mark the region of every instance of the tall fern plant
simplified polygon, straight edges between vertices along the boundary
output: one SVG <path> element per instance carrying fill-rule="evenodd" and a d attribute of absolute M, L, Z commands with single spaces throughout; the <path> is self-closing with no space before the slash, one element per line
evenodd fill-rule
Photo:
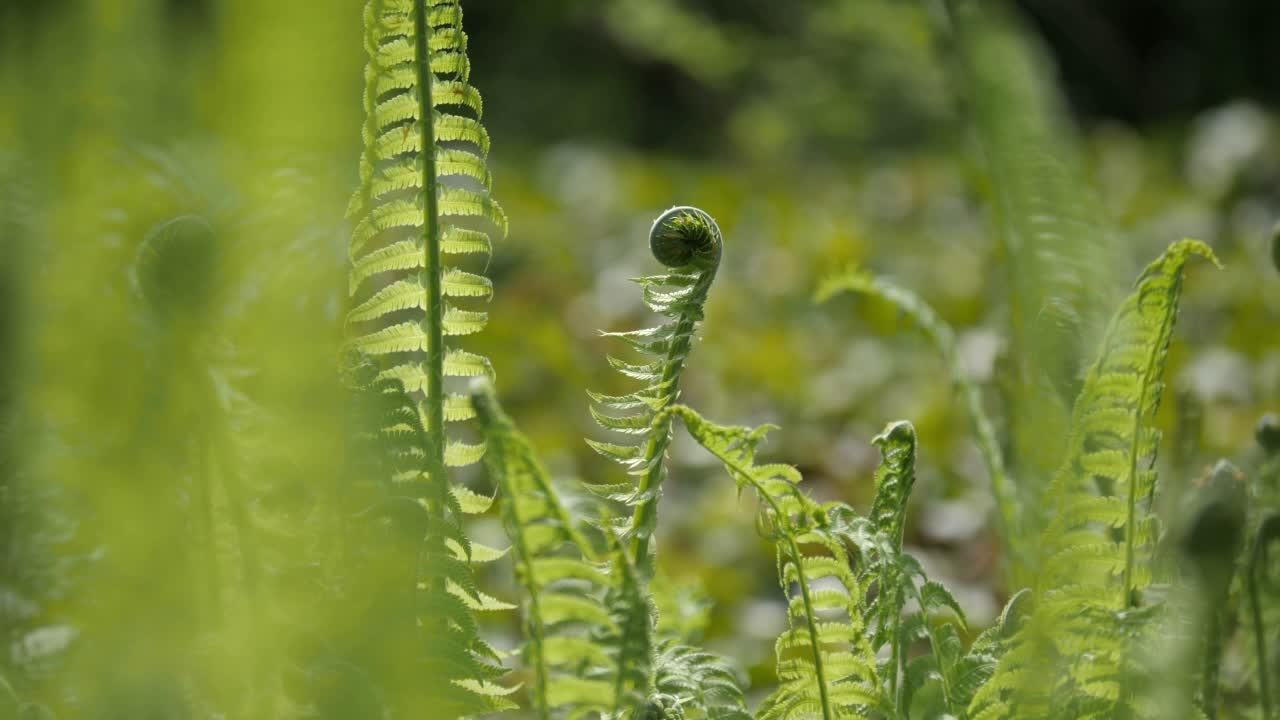
<path fill-rule="evenodd" d="M 360 185 L 348 209 L 355 223 L 349 249 L 352 305 L 346 317 L 355 364 L 374 369 L 364 390 L 390 394 L 406 407 L 386 420 L 383 435 L 415 438 L 388 480 L 394 495 L 411 499 L 422 508 L 426 522 L 417 570 L 408 569 L 403 585 L 422 594 L 410 622 L 420 628 L 425 655 L 422 672 L 448 690 L 436 712 L 464 714 L 505 707 L 504 690 L 494 685 L 497 654 L 481 640 L 471 612 L 503 607 L 477 590 L 469 564 L 498 554 L 470 542 L 462 529 L 463 514 L 485 511 L 491 500 L 449 480 L 449 468 L 473 464 L 483 456 L 484 447 L 452 436 L 446 425 L 475 417 L 469 398 L 450 386 L 451 379 L 492 374 L 489 361 L 458 346 L 458 339 L 483 330 L 488 316 L 475 303 L 490 298 L 490 280 L 462 266 L 470 258 L 485 258 L 491 251 L 492 239 L 506 234 L 506 217 L 490 194 L 491 178 L 486 162 L 490 139 L 481 122 L 482 99 L 472 84 L 460 3 L 456 0 L 369 0 L 364 10 L 366 48 L 364 150 L 360 163 Z"/>

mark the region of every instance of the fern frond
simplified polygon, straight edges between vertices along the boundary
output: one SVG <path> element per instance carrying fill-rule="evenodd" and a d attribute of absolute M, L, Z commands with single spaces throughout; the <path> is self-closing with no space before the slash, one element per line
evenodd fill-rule
<path fill-rule="evenodd" d="M 666 274 L 638 279 L 646 305 L 668 320 L 655 328 L 603 335 L 620 339 L 647 359 L 640 365 L 609 357 L 609 364 L 625 376 L 645 383 L 641 389 L 623 396 L 590 395 L 597 406 L 591 408 L 592 416 L 604 429 L 635 437 L 636 444 L 628 446 L 587 441 L 600 454 L 623 465 L 636 479 L 634 492 L 619 497 L 634 510 L 631 521 L 623 530 L 634 562 L 646 578 L 653 573 L 649 545 L 656 523 L 656 508 L 666 471 L 665 456 L 671 433 L 670 418 L 661 412 L 679 398 L 679 382 L 721 256 L 723 239 L 715 220 L 703 211 L 689 207 L 676 207 L 665 212 L 656 220 L 650 234 L 650 246 L 656 258 L 673 270 Z"/>
<path fill-rule="evenodd" d="M 1155 488 L 1154 462 L 1161 433 L 1150 425 L 1163 391 L 1162 377 L 1181 292 L 1183 267 L 1190 258 L 1200 256 L 1218 264 L 1211 250 L 1199 241 L 1185 240 L 1175 243 L 1139 276 L 1135 292 L 1126 299 L 1109 326 L 1098 358 L 1088 372 L 1073 413 L 1067 459 L 1049 487 L 1047 499 L 1055 513 L 1043 535 L 1040 553 L 1044 563 L 1038 587 L 1049 588 L 1075 583 L 1111 588 L 1116 608 L 1130 607 L 1134 593 L 1150 582 L 1150 566 L 1144 559 L 1152 555 L 1156 528 L 1146 513 Z M 1115 531 L 1123 533 L 1122 553 L 1110 553 Z"/>
<path fill-rule="evenodd" d="M 383 376 L 400 380 L 422 409 L 421 419 L 440 465 L 466 465 L 478 461 L 481 450 L 452 444 L 445 439 L 444 423 L 465 420 L 465 414 L 447 412 L 446 378 L 490 373 L 488 363 L 446 340 L 481 332 L 487 321 L 486 313 L 467 304 L 491 297 L 493 287 L 486 277 L 445 262 L 445 258 L 490 254 L 493 236 L 504 236 L 508 224 L 501 208 L 490 196 L 491 180 L 486 161 L 490 141 L 481 123 L 482 102 L 470 82 L 466 35 L 462 28 L 462 13 L 458 0 L 370 0 L 365 7 L 365 44 L 369 59 L 366 71 L 364 150 L 360 167 L 360 187 L 353 197 L 348 214 L 356 220 L 349 251 L 351 261 L 350 290 L 355 301 L 347 316 L 353 349 L 382 357 Z"/>
<path fill-rule="evenodd" d="M 393 492 L 416 503 L 426 515 L 426 538 L 419 554 L 419 623 L 427 637 L 432 676 L 448 678 L 454 692 L 470 701 L 430 708 L 438 716 L 470 714 L 513 706 L 505 697 L 515 690 L 492 683 L 502 672 L 494 652 L 477 639 L 472 613 L 503 609 L 509 606 L 478 591 L 470 570 L 475 551 L 463 529 L 463 514 L 483 512 L 493 500 L 449 481 L 447 469 L 474 464 L 484 455 L 484 446 L 447 437 L 444 424 L 470 419 L 473 410 L 446 386 L 447 379 L 492 374 L 488 361 L 457 346 L 454 339 L 483 330 L 487 314 L 468 304 L 490 298 L 490 280 L 453 264 L 452 259 L 490 252 L 492 235 L 505 235 L 507 222 L 500 206 L 490 196 L 491 181 L 486 159 L 490 141 L 481 124 L 482 102 L 472 85 L 459 0 L 367 0 L 364 13 L 366 50 L 364 148 L 360 163 L 360 185 L 348 208 L 355 223 L 349 247 L 351 308 L 346 316 L 350 349 L 369 361 L 377 375 L 372 387 L 395 403 L 383 431 L 384 440 L 396 442 Z"/>
<path fill-rule="evenodd" d="M 776 646 L 779 687 L 760 707 L 760 720 L 818 718 L 829 720 L 858 717 L 864 708 L 892 711 L 892 701 L 882 686 L 874 648 L 868 638 L 867 617 L 862 606 L 867 590 L 852 568 L 848 543 L 856 529 L 845 516 L 829 512 L 798 489 L 800 474 L 788 465 L 756 465 L 756 450 L 770 427 L 754 428 L 716 426 L 685 406 L 676 405 L 663 410 L 667 416 L 679 416 L 694 439 L 721 461 L 740 490 L 753 489 L 762 505 L 759 527 L 777 547 L 779 581 L 788 598 L 789 629 L 779 638 Z M 857 531 L 869 536 L 869 528 L 859 525 Z"/>
<path fill-rule="evenodd" d="M 741 491 L 751 488 L 760 500 L 761 512 L 757 527 L 777 547 L 779 581 L 788 598 L 789 629 L 777 641 L 777 671 L 781 685 L 758 709 L 761 720 L 804 718 L 914 717 L 913 696 L 929 683 L 938 686 L 939 704 L 930 710 L 960 716 L 986 664 L 963 656 L 964 613 L 945 587 L 929 580 L 918 562 L 901 549 L 908 497 L 914 481 L 916 434 L 908 422 L 891 423 L 874 441 L 882 452 L 882 463 L 876 474 L 877 491 L 869 520 L 842 503 L 817 504 L 797 487 L 802 477 L 789 465 L 756 465 L 756 450 L 770 426 L 753 429 L 715 425 L 685 406 L 674 405 L 663 412 L 681 418 L 693 438 L 720 460 Z M 930 653 L 907 660 L 908 648 L 926 642 Z M 904 614 L 909 602 L 918 609 Z"/>
<path fill-rule="evenodd" d="M 990 680 L 975 696 L 971 710 L 974 717 L 1023 717 L 1055 707 L 1105 715 L 1131 702 L 1122 685 L 1132 638 L 1142 633 L 1148 608 L 1139 608 L 1138 597 L 1152 582 L 1151 560 L 1160 529 L 1149 509 L 1155 489 L 1154 460 L 1161 433 L 1150 424 L 1160 400 L 1163 370 L 1181 291 L 1183 267 L 1196 255 L 1216 261 L 1211 249 L 1195 240 L 1176 242 L 1140 275 L 1135 292 L 1125 301 L 1109 326 L 1099 357 L 1089 371 L 1073 412 L 1067 458 L 1048 488 L 1046 503 L 1054 512 L 1040 538 L 1036 584 L 1037 607 Z M 1043 683 L 1045 668 L 1061 668 L 1054 683 Z"/>
<path fill-rule="evenodd" d="M 879 299 L 891 304 L 912 321 L 933 345 L 949 369 L 956 392 L 961 396 L 977 443 L 990 477 L 996 508 L 997 533 L 1002 540 L 1005 557 L 1011 558 L 1012 574 L 1016 578 L 1027 564 L 1019 558 L 1023 547 L 1019 516 L 1020 504 L 1015 487 L 1007 474 L 1002 453 L 991 421 L 983 407 L 980 393 L 964 366 L 956 348 L 954 331 L 921 297 L 889 280 L 858 269 L 851 269 L 825 279 L 815 294 L 815 301 L 822 303 L 843 292 L 851 292 Z"/>
<path fill-rule="evenodd" d="M 484 463 L 501 489 L 504 522 L 515 551 L 518 580 L 526 591 L 524 655 L 534 674 L 533 705 L 539 718 L 610 716 L 641 706 L 649 688 L 652 663 L 652 609 L 624 549 L 615 537 L 605 537 L 606 551 L 598 550 L 588 523 L 572 515 L 528 442 L 502 410 L 489 384 L 480 382 L 473 389 L 472 400 L 489 448 Z"/>
<path fill-rule="evenodd" d="M 494 561 L 503 551 L 472 543 L 462 529 L 463 515 L 484 509 L 492 500 L 461 487 L 451 488 L 434 480 L 444 469 L 432 459 L 431 440 L 421 426 L 417 410 L 397 379 L 382 378 L 368 357 L 355 356 L 349 369 L 354 398 L 353 419 L 357 443 L 353 453 L 371 464 L 357 469 L 356 486 L 367 488 L 361 503 L 368 508 L 346 525 L 371 548 L 350 570 L 375 587 L 385 585 L 386 598 L 370 597 L 371 626 L 388 628 L 392 635 L 378 640 L 388 646 L 370 663 L 395 663 L 413 657 L 412 682 L 390 695 L 405 705 L 400 711 L 430 707 L 437 717 L 453 718 L 515 707 L 506 697 L 517 689 L 500 686 L 495 681 L 507 673 L 497 652 L 481 639 L 474 614 L 511 608 L 477 589 L 472 564 Z M 406 668 L 373 667 L 370 675 L 392 683 L 405 676 Z M 407 618 L 387 617 L 388 613 L 407 613 Z M 403 578 L 416 576 L 416 583 L 403 583 Z M 404 629 L 416 626 L 416 634 Z"/>

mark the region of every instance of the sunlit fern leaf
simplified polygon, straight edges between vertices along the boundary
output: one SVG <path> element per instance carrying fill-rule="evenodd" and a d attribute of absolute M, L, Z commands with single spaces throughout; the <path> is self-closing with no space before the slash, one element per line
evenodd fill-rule
<path fill-rule="evenodd" d="M 666 274 L 638 279 L 646 306 L 668 319 L 657 327 L 632 332 L 603 333 L 622 341 L 646 359 L 637 364 L 610 357 L 610 364 L 626 377 L 643 382 L 643 388 L 624 396 L 593 395 L 592 417 L 604 428 L 630 438 L 634 444 L 624 445 L 588 440 L 588 444 L 600 454 L 620 464 L 635 478 L 634 491 L 616 496 L 634 511 L 630 522 L 621 527 L 624 539 L 630 543 L 632 556 L 643 577 L 653 574 L 648 544 L 656 526 L 656 506 L 666 471 L 665 456 L 671 433 L 670 418 L 660 412 L 678 400 L 680 378 L 720 260 L 723 242 L 720 230 L 712 218 L 697 208 L 675 207 L 658 217 L 650 233 L 650 245 L 656 258 L 672 270 Z"/>
<path fill-rule="evenodd" d="M 1188 260 L 1196 255 L 1218 263 L 1211 250 L 1199 241 L 1185 240 L 1175 243 L 1139 276 L 1135 292 L 1126 299 L 1108 328 L 1099 357 L 1090 369 L 1074 409 L 1066 461 L 1050 485 L 1048 498 L 1056 513 L 1044 533 L 1040 550 L 1044 561 L 1040 587 L 1054 587 L 1079 582 L 1110 588 L 1117 607 L 1129 606 L 1133 594 L 1150 582 L 1149 558 L 1156 537 L 1147 506 L 1155 490 L 1154 461 L 1161 433 L 1150 425 L 1163 393 L 1162 376 L 1181 293 L 1183 269 Z M 1114 541 L 1112 530 L 1123 530 L 1124 540 L 1119 553 L 1106 552 Z M 1081 542 L 1091 534 L 1095 542 Z"/>
<path fill-rule="evenodd" d="M 984 408 L 979 390 L 971 379 L 957 351 L 954 331 L 921 297 L 889 280 L 855 268 L 829 277 L 823 281 L 815 295 L 816 302 L 824 302 L 843 292 L 853 292 L 882 300 L 891 304 L 912 320 L 933 345 L 949 368 L 954 386 L 964 402 L 972 430 L 991 479 L 992 491 L 996 501 L 997 530 L 1016 579 L 1027 563 L 1020 558 L 1023 551 L 1022 533 L 1018 531 L 1020 524 L 1020 507 L 1016 490 L 1006 472 L 1003 454 L 998 442 L 993 425 Z"/>
<path fill-rule="evenodd" d="M 455 466 L 478 462 L 481 449 L 445 441 L 443 423 L 465 420 L 470 414 L 447 411 L 455 406 L 447 392 L 448 379 L 490 373 L 488 362 L 457 347 L 452 339 L 482 331 L 488 316 L 471 305 L 489 298 L 493 289 L 488 278 L 454 264 L 470 255 L 489 256 L 493 236 L 504 236 L 508 224 L 500 206 L 490 196 L 491 181 L 486 159 L 490 141 L 481 124 L 482 102 L 470 79 L 461 9 L 457 0 L 370 0 L 365 7 L 365 45 L 369 58 L 366 70 L 364 149 L 360 166 L 360 188 L 354 195 L 348 212 L 356 222 L 350 246 L 352 307 L 347 316 L 353 349 L 380 357 L 383 376 L 398 379 L 419 403 L 422 421 L 444 465 Z"/>
<path fill-rule="evenodd" d="M 1132 639 L 1142 632 L 1134 627 L 1149 615 L 1138 600 L 1152 581 L 1151 559 L 1160 530 L 1149 504 L 1155 491 L 1154 461 L 1161 433 L 1151 425 L 1163 389 L 1162 375 L 1180 297 L 1184 265 L 1196 255 L 1217 262 L 1210 248 L 1195 240 L 1177 241 L 1142 273 L 1135 288 L 1110 323 L 1099 356 L 1088 373 L 1073 412 L 1067 458 L 1047 490 L 1046 504 L 1055 510 L 1040 539 L 1035 610 L 1014 639 L 991 679 L 977 692 L 970 710 L 976 718 L 1021 717 L 1067 709 L 1076 717 L 1107 716 L 1131 701 L 1122 683 Z M 1047 672 L 1055 681 L 1043 682 Z"/>
<path fill-rule="evenodd" d="M 501 208 L 490 196 L 491 178 L 487 166 L 489 139 L 481 124 L 482 102 L 471 82 L 459 0 L 369 0 L 365 7 L 365 116 L 359 186 L 348 209 L 355 223 L 349 248 L 351 308 L 346 316 L 351 349 L 376 369 L 371 384 L 398 405 L 390 409 L 382 439 L 396 443 L 391 491 L 418 504 L 425 515 L 426 537 L 420 550 L 417 612 L 434 678 L 448 678 L 452 692 L 467 701 L 430 707 L 435 716 L 463 715 L 509 707 L 508 690 L 491 682 L 498 676 L 497 655 L 477 638 L 473 613 L 509 607 L 477 590 L 470 568 L 474 550 L 463 529 L 463 513 L 484 512 L 492 499 L 449 482 L 447 468 L 472 465 L 484 455 L 484 446 L 446 436 L 445 424 L 464 421 L 475 415 L 464 396 L 448 392 L 450 379 L 493 374 L 488 360 L 458 347 L 455 339 L 482 331 L 488 318 L 474 303 L 489 299 L 493 286 L 478 272 L 483 261 L 468 269 L 457 265 L 473 254 L 487 260 L 494 236 L 504 236 L 508 224 Z"/>
<path fill-rule="evenodd" d="M 356 655 L 348 660 L 381 687 L 379 694 L 405 713 L 430 708 L 433 717 L 455 718 L 515 707 L 506 697 L 515 690 L 494 682 L 508 672 L 499 663 L 500 655 L 480 637 L 475 613 L 506 610 L 512 607 L 478 590 L 472 565 L 497 560 L 505 551 L 472 543 L 462 528 L 464 513 L 485 509 L 492 499 L 460 487 L 433 482 L 431 441 L 423 429 L 416 409 L 399 381 L 381 377 L 371 358 L 355 355 L 348 358 L 347 381 L 352 390 L 351 422 L 355 441 L 350 454 L 362 463 L 352 468 L 352 483 L 342 504 L 362 509 L 343 524 L 349 533 L 346 565 L 337 573 L 341 584 L 362 587 L 362 591 L 344 600 L 355 608 L 369 637 L 354 643 Z"/>
<path fill-rule="evenodd" d="M 756 451 L 769 427 L 751 428 L 717 426 L 683 405 L 667 407 L 664 414 L 680 417 L 694 439 L 722 462 L 740 490 L 753 489 L 761 504 L 760 528 L 777 547 L 779 581 L 788 598 L 788 628 L 775 644 L 780 687 L 764 701 L 757 716 L 764 720 L 836 719 L 862 717 L 867 709 L 891 713 L 892 703 L 881 682 L 875 653 L 868 636 L 867 619 L 863 605 L 867 590 L 853 571 L 849 549 L 854 531 L 869 537 L 874 531 L 841 505 L 830 513 L 797 488 L 801 476 L 792 466 L 755 464 Z"/>
<path fill-rule="evenodd" d="M 533 673 L 532 704 L 539 719 L 601 716 L 625 717 L 643 704 L 651 682 L 653 620 L 651 607 L 628 556 L 616 537 L 593 538 L 599 534 L 569 511 L 528 442 L 502 410 L 489 385 L 478 382 L 471 397 L 489 448 L 484 464 L 501 489 L 504 524 L 514 546 L 518 580 L 526 591 L 524 656 Z"/>
<path fill-rule="evenodd" d="M 1117 247 L 1104 210 L 1082 177 L 1064 106 L 1055 93 L 1047 56 L 1013 15 L 1012 3 L 977 0 L 947 0 L 961 88 L 981 147 L 1007 271 L 1009 291 L 1011 371 L 1006 380 L 1012 468 L 1033 511 L 1045 505 L 1037 500 L 1062 458 L 1062 445 L 1053 441 L 1065 435 L 1070 400 L 1077 392 L 1081 366 L 1102 330 L 1120 280 L 1114 274 Z"/>

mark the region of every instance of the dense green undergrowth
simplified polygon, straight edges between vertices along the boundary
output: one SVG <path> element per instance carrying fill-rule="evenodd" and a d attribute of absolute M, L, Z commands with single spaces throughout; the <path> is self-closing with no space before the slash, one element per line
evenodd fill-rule
<path fill-rule="evenodd" d="M 318 300 L 304 279 L 273 284 L 250 275 L 238 284 L 227 257 L 259 233 L 296 232 L 305 240 L 249 267 L 272 267 L 308 246 L 306 233 L 217 204 L 155 220 L 130 262 L 127 305 L 138 310 L 138 345 L 120 352 L 137 360 L 138 428 L 94 428 L 138 437 L 171 425 L 191 430 L 171 446 L 133 456 L 109 441 L 20 467 L 29 425 L 0 423 L 2 580 L 0 605 L 12 650 L 0 662 L 0 718 L 467 718 L 498 714 L 542 720 L 764 720 L 1073 718 L 1280 718 L 1280 421 L 1263 418 L 1254 452 L 1177 485 L 1161 478 L 1161 407 L 1183 289 L 1221 264 L 1199 240 L 1176 240 L 1112 298 L 1122 247 L 1087 186 L 1035 49 L 1014 19 L 978 1 L 943 2 L 938 35 L 955 59 L 955 79 L 971 111 L 1006 273 L 1008 360 L 992 388 L 970 375 L 953 329 L 914 291 L 861 267 L 828 274 L 807 313 L 839 313 L 848 294 L 893 308 L 926 335 L 949 374 L 989 481 L 990 521 L 1004 580 L 1004 608 L 989 626 L 972 625 L 961 602 L 906 543 L 918 460 L 929 453 L 910 420 L 891 420 L 870 442 L 879 455 L 866 507 L 806 490 L 799 466 L 772 461 L 788 449 L 764 450 L 772 426 L 725 425 L 694 408 L 682 390 L 707 323 L 717 275 L 735 245 L 706 210 L 678 205 L 658 215 L 644 241 L 661 269 L 634 281 L 653 326 L 600 333 L 620 354 L 607 359 L 631 391 L 587 394 L 598 432 L 584 442 L 612 464 L 601 478 L 557 477 L 502 402 L 501 369 L 477 350 L 495 287 L 492 257 L 509 224 L 494 194 L 482 100 L 474 85 L 459 0 L 368 0 L 364 12 L 363 150 L 352 200 L 339 366 L 342 391 L 326 391 L 331 347 L 292 313 Z M 726 478 L 776 562 L 774 683 L 751 686 L 738 659 L 703 643 L 706 607 L 685 613 L 677 584 L 660 563 L 664 489 L 683 480 L 672 449 L 696 450 Z M 278 338 L 314 350 L 313 366 L 277 359 L 290 414 L 249 400 L 250 363 L 228 340 L 250 316 L 265 314 Z M 87 529 L 122 541 L 97 554 L 70 519 L 85 487 L 28 481 L 39 473 L 69 474 L 103 463 L 117 470 L 122 490 L 88 514 Z M 146 635 L 131 632 L 128 582 L 160 598 Z M 161 158 L 149 178 L 167 178 L 187 200 L 202 190 L 181 162 Z M 126 507 L 158 496 L 174 507 L 134 533 Z M 295 445 L 265 442 L 277 427 L 309 427 Z M 91 601 L 68 601 L 68 581 L 104 589 Z M 518 625 L 519 647 L 504 650 L 491 629 Z M 84 612 L 82 648 L 66 638 L 74 612 Z"/>

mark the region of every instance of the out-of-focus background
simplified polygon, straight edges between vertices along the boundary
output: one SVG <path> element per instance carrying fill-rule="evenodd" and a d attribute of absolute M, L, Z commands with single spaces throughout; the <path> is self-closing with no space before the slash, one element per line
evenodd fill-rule
<path fill-rule="evenodd" d="M 155 660 L 192 626 L 191 582 L 231 594 L 185 550 L 201 472 L 232 472 L 270 536 L 262 553 L 303 556 L 304 500 L 338 478 L 342 413 L 333 379 L 345 300 L 346 199 L 355 185 L 362 116 L 361 3 L 354 0 L 5 0 L 0 6 L 0 637 L 0 672 L 11 686 L 67 712 L 177 672 Z M 597 333 L 649 323 L 632 278 L 658 269 L 647 248 L 648 223 L 666 206 L 691 203 L 711 212 L 726 234 L 725 257 L 685 379 L 684 399 L 710 417 L 735 424 L 777 423 L 768 456 L 800 466 L 814 495 L 865 505 L 877 456 L 869 441 L 889 420 L 911 419 L 922 446 L 907 543 L 932 574 L 951 585 L 977 627 L 989 622 L 1007 597 L 990 528 L 985 471 L 944 368 L 927 345 L 886 306 L 844 299 L 815 307 L 811 297 L 822 276 L 856 263 L 916 289 L 956 326 L 965 367 L 986 387 L 997 416 L 1009 286 L 970 118 L 944 38 L 942 8 L 925 0 L 542 0 L 465 2 L 475 85 L 484 93 L 496 192 L 513 228 L 488 267 L 496 288 L 489 329 L 470 346 L 492 358 L 504 403 L 559 477 L 616 482 L 617 469 L 590 453 L 582 437 L 597 437 L 584 392 L 624 389 L 603 358 L 614 346 Z M 1023 0 L 1024 24 L 1054 64 L 1086 175 L 1118 230 L 1116 277 L 1131 278 L 1174 239 L 1196 236 L 1212 245 L 1226 269 L 1191 272 L 1173 347 L 1164 422 L 1195 461 L 1170 471 L 1192 479 L 1212 458 L 1248 456 L 1257 416 L 1280 407 L 1280 277 L 1271 263 L 1270 234 L 1280 212 L 1280 6 L 1270 0 L 1211 2 Z M 752 508 L 692 444 L 678 440 L 660 514 L 659 563 L 695 609 L 710 612 L 706 643 L 735 657 L 758 683 L 771 680 L 772 641 L 786 620 L 769 550 L 754 534 Z M 143 241 L 168 234 L 217 238 L 157 269 Z M 146 717 L 165 717 L 189 688 L 151 692 Z M 507 564 L 482 579 L 492 595 L 513 597 Z M 250 628 L 252 594 L 229 622 L 257 650 Z M 500 647 L 514 645 L 514 614 L 488 629 Z M 498 521 L 480 519 L 476 539 L 502 545 Z M 306 616 L 307 594 L 270 600 Z M 235 652 L 211 648 L 210 668 L 224 668 Z M 1175 412 L 1201 420 L 1174 428 Z"/>

